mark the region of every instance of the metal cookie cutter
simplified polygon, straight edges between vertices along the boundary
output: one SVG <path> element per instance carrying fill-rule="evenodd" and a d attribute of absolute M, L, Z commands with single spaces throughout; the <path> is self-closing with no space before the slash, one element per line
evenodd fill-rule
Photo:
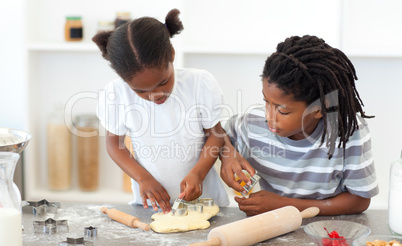
<path fill-rule="evenodd" d="M 85 227 L 84 230 L 84 237 L 87 238 L 92 238 L 96 237 L 98 233 L 97 232 L 97 227 L 88 226 L 90 227 Z"/>
<path fill-rule="evenodd" d="M 175 204 L 177 205 L 173 207 L 175 208 L 172 208 L 172 215 L 175 216 L 186 216 L 188 214 L 188 210 L 184 203 L 180 202 L 181 203 Z"/>
<path fill-rule="evenodd" d="M 67 240 L 59 243 L 59 246 L 92 246 L 93 244 L 93 243 L 89 241 L 85 241 L 83 237 L 79 238 L 68 238 L 67 236 Z"/>
<path fill-rule="evenodd" d="M 53 219 L 49 218 L 47 220 L 43 221 L 33 221 L 33 229 L 34 233 L 43 233 L 51 235 L 58 232 L 68 232 L 69 230 L 67 220 L 59 220 L 57 221 Z"/>
<path fill-rule="evenodd" d="M 184 204 L 187 208 L 188 211 L 195 211 L 201 213 L 203 213 L 203 207 L 204 205 L 200 203 L 184 203 Z"/>
<path fill-rule="evenodd" d="M 181 201 L 177 207 L 177 209 L 172 208 L 172 215 L 177 216 L 186 216 L 188 213 L 188 211 L 195 211 L 201 213 L 203 213 L 204 209 L 204 205 L 206 207 L 213 206 L 215 205 L 214 200 L 211 198 L 200 198 L 190 201 Z"/>
<path fill-rule="evenodd" d="M 241 193 L 244 197 L 248 195 L 248 194 L 251 190 L 258 182 L 261 178 L 261 177 L 258 173 L 257 171 L 256 171 L 254 176 L 250 178 L 251 183 L 252 184 L 248 185 L 247 184 L 243 187 L 246 192 L 247 192 L 246 194 L 242 193 Z"/>
<path fill-rule="evenodd" d="M 214 204 L 215 204 L 213 199 L 211 198 L 200 198 L 199 201 L 199 203 L 203 204 L 205 206 L 214 206 Z"/>
<path fill-rule="evenodd" d="M 48 213 L 56 214 L 57 213 L 57 209 L 60 208 L 60 202 L 49 202 L 45 199 L 38 201 L 27 201 L 28 205 L 24 205 L 22 208 L 23 213 L 26 214 L 32 214 L 36 216 Z"/>

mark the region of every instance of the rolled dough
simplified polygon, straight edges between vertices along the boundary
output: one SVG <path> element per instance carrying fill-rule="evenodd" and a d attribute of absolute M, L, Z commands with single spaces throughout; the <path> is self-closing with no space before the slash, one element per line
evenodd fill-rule
<path fill-rule="evenodd" d="M 188 216 L 173 216 L 171 211 L 167 214 L 159 213 L 155 214 L 151 217 L 154 221 L 150 225 L 151 229 L 155 231 L 155 232 L 164 233 L 181 232 L 200 229 L 207 229 L 210 225 L 208 219 L 218 214 L 220 208 L 216 205 L 211 206 L 204 206 L 202 214 L 196 211 L 188 211 Z"/>

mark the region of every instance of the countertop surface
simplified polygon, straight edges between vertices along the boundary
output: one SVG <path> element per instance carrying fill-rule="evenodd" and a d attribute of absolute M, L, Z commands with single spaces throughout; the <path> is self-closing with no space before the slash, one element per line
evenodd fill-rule
<path fill-rule="evenodd" d="M 211 225 L 208 229 L 185 232 L 162 234 L 151 231 L 144 231 L 138 228 L 132 228 L 117 222 L 110 219 L 104 214 L 99 211 L 102 206 L 110 208 L 114 208 L 139 218 L 142 222 L 150 224 L 152 221 L 151 217 L 154 212 L 151 208 L 145 209 L 141 206 L 101 204 L 62 203 L 55 213 L 44 213 L 40 215 L 36 215 L 25 213 L 23 215 L 23 246 L 29 246 L 38 245 L 42 246 L 49 245 L 58 245 L 69 238 L 74 239 L 84 237 L 84 231 L 86 227 L 96 227 L 98 236 L 91 238 L 85 238 L 85 241 L 92 242 L 94 246 L 147 245 L 187 245 L 192 243 L 206 241 L 208 233 L 213 228 L 235 221 L 246 218 L 246 215 L 236 207 L 228 207 L 220 208 L 220 212 L 209 220 Z M 369 210 L 361 214 L 353 215 L 331 216 L 320 216 L 303 220 L 302 226 L 297 230 L 257 244 L 255 245 L 315 245 L 304 231 L 303 226 L 313 221 L 322 220 L 333 220 L 331 219 L 354 221 L 368 226 L 372 230 L 371 234 L 376 234 L 391 235 L 387 225 L 387 210 Z M 34 232 L 33 227 L 33 221 L 44 221 L 51 218 L 57 221 L 67 220 L 68 226 L 68 232 L 61 231 L 51 234 L 40 232 Z"/>

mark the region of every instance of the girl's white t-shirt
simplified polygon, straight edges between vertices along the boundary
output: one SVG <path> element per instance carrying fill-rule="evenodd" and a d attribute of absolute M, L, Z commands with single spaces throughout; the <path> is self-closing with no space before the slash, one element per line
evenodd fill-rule
<path fill-rule="evenodd" d="M 222 111 L 224 107 L 223 93 L 214 77 L 208 71 L 196 69 L 175 69 L 175 84 L 172 92 L 168 99 L 163 104 L 159 105 L 141 98 L 121 79 L 112 81 L 99 93 L 98 106 L 98 117 L 102 126 L 108 131 L 119 136 L 126 135 L 130 136 L 133 146 L 136 160 L 168 191 L 172 204 L 180 192 L 180 183 L 195 165 L 199 159 L 202 148 L 206 140 L 203 129 L 210 129 L 222 120 Z M 225 206 L 229 205 L 228 197 L 221 180 L 215 169 L 211 168 L 203 183 L 203 198 L 213 198 L 217 206 Z M 132 179 L 132 188 L 134 196 L 132 203 L 143 204 L 140 196 L 138 183 Z"/>

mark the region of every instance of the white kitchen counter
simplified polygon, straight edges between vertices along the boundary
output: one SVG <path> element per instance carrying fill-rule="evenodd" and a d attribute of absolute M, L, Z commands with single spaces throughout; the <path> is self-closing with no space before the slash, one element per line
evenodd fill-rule
<path fill-rule="evenodd" d="M 158 245 L 186 245 L 196 242 L 206 241 L 208 233 L 213 228 L 241 219 L 246 218 L 245 214 L 236 207 L 232 207 L 220 208 L 218 215 L 210 219 L 211 226 L 207 229 L 180 233 L 160 234 L 153 231 L 144 231 L 138 228 L 131 228 L 110 219 L 104 214 L 100 213 L 100 207 L 105 206 L 110 208 L 114 208 L 137 217 L 143 222 L 148 224 L 152 222 L 151 217 L 154 212 L 152 209 L 145 209 L 141 206 L 99 204 L 68 203 L 61 203 L 61 207 L 58 210 L 57 214 L 48 214 L 40 216 L 36 216 L 29 214 L 23 214 L 23 223 L 24 227 L 23 236 L 23 246 L 34 246 L 59 245 L 59 242 L 66 241 L 67 237 L 72 238 L 84 237 L 84 228 L 92 226 L 97 228 L 98 235 L 93 242 L 94 246 Z M 390 235 L 387 224 L 387 210 L 369 210 L 361 214 L 355 215 L 331 216 L 321 216 L 308 219 L 304 219 L 302 227 L 295 231 L 266 241 L 258 244 L 259 245 L 314 245 L 303 229 L 303 225 L 313 221 L 333 219 L 348 220 L 357 222 L 369 226 L 374 234 Z M 33 221 L 42 221 L 48 218 L 52 218 L 56 220 L 68 220 L 69 232 L 56 233 L 52 235 L 33 232 Z"/>

